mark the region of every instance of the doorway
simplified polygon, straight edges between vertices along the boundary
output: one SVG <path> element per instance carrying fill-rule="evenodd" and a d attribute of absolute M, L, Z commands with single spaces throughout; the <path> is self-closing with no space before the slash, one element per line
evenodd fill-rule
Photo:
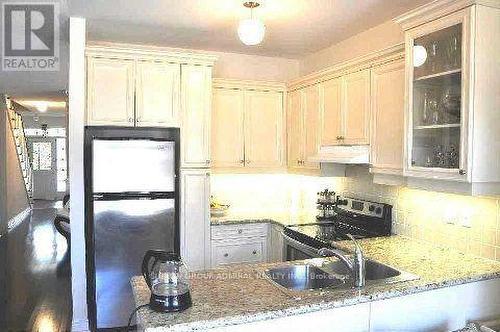
<path fill-rule="evenodd" d="M 57 181 L 56 156 L 56 139 L 51 137 L 40 138 L 36 137 L 28 139 L 32 162 L 33 186 L 32 198 L 35 200 L 39 199 L 44 200 L 55 200 L 57 195 L 57 189 L 56 185 Z"/>

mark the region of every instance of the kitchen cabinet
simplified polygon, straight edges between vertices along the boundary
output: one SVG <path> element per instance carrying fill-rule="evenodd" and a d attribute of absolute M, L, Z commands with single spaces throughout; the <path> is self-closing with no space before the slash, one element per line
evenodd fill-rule
<path fill-rule="evenodd" d="M 499 5 L 487 6 L 472 1 L 465 4 L 454 2 L 442 7 L 438 16 L 431 6 L 424 6 L 413 12 L 395 19 L 403 26 L 405 33 L 406 57 L 405 146 L 404 175 L 422 187 L 439 183 L 441 187 L 460 188 L 467 193 L 478 194 L 500 194 L 500 156 L 496 142 L 500 141 L 500 124 L 498 89 L 500 78 L 497 62 L 498 48 L 492 45 L 497 45 L 500 38 L 500 30 L 490 28 L 499 25 L 500 19 Z"/>
<path fill-rule="evenodd" d="M 308 158 L 317 154 L 319 146 L 319 137 L 318 133 L 319 119 L 319 86 L 315 85 L 300 90 L 292 91 L 289 95 L 289 104 L 287 117 L 288 129 L 288 167 L 293 171 L 301 172 L 305 170 L 314 171 L 319 170 L 319 163 L 308 161 Z"/>
<path fill-rule="evenodd" d="M 284 260 L 284 242 L 282 234 L 283 228 L 281 225 L 272 224 L 270 225 L 269 242 L 269 262 L 280 262 Z"/>
<path fill-rule="evenodd" d="M 181 167 L 197 168 L 210 166 L 210 137 L 211 115 L 212 93 L 212 68 L 207 66 L 191 65 L 181 65 L 181 92 L 182 114 L 181 139 Z"/>
<path fill-rule="evenodd" d="M 343 113 L 344 133 L 341 137 L 342 144 L 355 145 L 369 144 L 370 110 L 370 70 L 366 69 L 359 72 L 349 74 L 344 77 L 344 87 L 343 91 L 344 97 L 344 108 Z"/>
<path fill-rule="evenodd" d="M 283 92 L 265 91 L 245 91 L 245 162 L 246 166 L 258 168 L 279 168 L 283 166 L 284 162 L 284 123 Z"/>
<path fill-rule="evenodd" d="M 342 111 L 342 78 L 334 78 L 321 83 L 320 86 L 320 96 L 322 103 L 320 110 L 320 146 L 337 145 L 342 143 L 341 138 L 343 134 Z"/>
<path fill-rule="evenodd" d="M 134 126 L 134 108 L 135 76 L 134 72 L 135 66 L 134 60 L 129 59 L 105 58 L 97 57 L 87 57 L 87 125 L 103 125 Z"/>
<path fill-rule="evenodd" d="M 244 145 L 244 96 L 239 89 L 234 89 L 214 88 L 213 96 L 211 152 L 212 162 L 211 166 L 215 168 L 243 168 L 245 164 Z"/>
<path fill-rule="evenodd" d="M 371 91 L 372 95 L 371 100 L 371 165 L 370 172 L 377 173 L 393 175 L 402 175 L 403 161 L 404 121 L 404 60 L 399 60 L 379 66 L 373 68 L 371 76 Z"/>
<path fill-rule="evenodd" d="M 284 122 L 285 117 L 283 104 L 284 86 L 279 85 L 273 86 L 265 85 L 260 87 L 258 82 L 239 82 L 220 80 L 215 81 L 212 116 L 212 167 L 220 172 L 225 171 L 252 170 L 266 171 L 283 169 L 285 156 L 285 131 Z"/>
<path fill-rule="evenodd" d="M 180 89 L 180 65 L 173 63 L 146 61 L 138 61 L 136 65 L 136 126 L 150 126 L 179 127 L 180 103 L 179 97 Z"/>
<path fill-rule="evenodd" d="M 287 119 L 288 127 L 287 133 L 288 135 L 288 168 L 299 168 L 302 166 L 303 146 L 303 129 L 302 104 L 303 96 L 302 98 L 303 91 L 299 90 L 289 92 L 288 97 Z"/>
<path fill-rule="evenodd" d="M 219 225 L 211 227 L 211 266 L 214 267 L 231 264 L 240 263 L 249 263 L 266 262 L 268 258 L 268 223 L 260 223 L 258 224 Z"/>
<path fill-rule="evenodd" d="M 181 200 L 180 219 L 181 225 L 180 229 L 181 239 L 181 255 L 187 266 L 190 271 L 202 270 L 209 267 L 210 257 L 210 212 L 209 208 L 210 186 L 210 174 L 208 170 L 183 169 L 181 172 Z"/>

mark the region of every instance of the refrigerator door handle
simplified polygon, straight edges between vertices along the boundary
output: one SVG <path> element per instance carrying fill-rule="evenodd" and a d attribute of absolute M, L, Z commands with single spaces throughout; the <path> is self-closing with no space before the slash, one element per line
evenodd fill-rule
<path fill-rule="evenodd" d="M 103 194 L 93 194 L 93 200 L 101 200 L 105 197 L 104 196 Z"/>

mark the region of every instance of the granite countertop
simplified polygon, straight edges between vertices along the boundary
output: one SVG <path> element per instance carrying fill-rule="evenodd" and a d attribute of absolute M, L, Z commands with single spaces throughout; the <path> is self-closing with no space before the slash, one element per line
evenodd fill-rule
<path fill-rule="evenodd" d="M 272 284 L 263 277 L 263 272 L 269 267 L 301 263 L 293 262 L 255 264 L 240 264 L 191 274 L 191 291 L 193 306 L 184 312 L 167 314 L 153 312 L 148 307 L 138 310 L 138 324 L 148 331 L 189 331 L 263 320 L 293 315 L 395 297 L 476 281 L 491 279 L 500 277 L 500 263 L 485 259 L 469 256 L 447 249 L 441 249 L 399 236 L 360 240 L 367 257 L 419 276 L 418 280 L 382 285 L 368 285 L 361 289 L 339 289 L 308 291 L 301 292 L 284 290 Z M 149 291 L 143 277 L 135 277 L 131 280 L 137 305 L 149 302 Z M 342 242 L 340 246 L 347 246 L 348 242 Z"/>
<path fill-rule="evenodd" d="M 317 210 L 309 211 L 305 211 L 289 212 L 270 212 L 262 213 L 247 211 L 230 211 L 222 217 L 211 217 L 211 225 L 226 225 L 235 224 L 258 223 L 271 223 L 284 226 L 317 222 L 316 218 Z"/>

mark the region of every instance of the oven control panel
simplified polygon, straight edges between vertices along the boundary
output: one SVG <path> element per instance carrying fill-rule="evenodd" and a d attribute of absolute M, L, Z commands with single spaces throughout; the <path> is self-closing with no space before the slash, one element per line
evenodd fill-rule
<path fill-rule="evenodd" d="M 384 214 L 385 204 L 361 200 L 352 198 L 342 197 L 337 197 L 337 208 L 343 210 L 356 214 L 359 214 L 374 217 L 383 218 Z"/>

